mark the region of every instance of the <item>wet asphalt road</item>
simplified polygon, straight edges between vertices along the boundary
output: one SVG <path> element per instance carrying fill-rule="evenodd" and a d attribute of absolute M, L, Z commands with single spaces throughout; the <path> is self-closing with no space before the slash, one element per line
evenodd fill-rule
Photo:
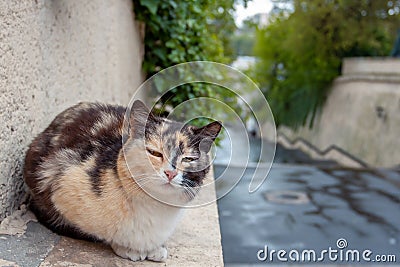
<path fill-rule="evenodd" d="M 271 263 L 269 258 L 264 262 L 258 260 L 256 253 L 267 245 L 269 251 L 273 249 L 289 251 L 295 249 L 300 251 L 312 249 L 316 251 L 317 257 L 322 250 L 330 248 L 344 251 L 358 249 L 360 253 L 367 249 L 373 251 L 370 257 L 372 264 L 375 255 L 395 255 L 397 264 L 400 264 L 400 172 L 395 170 L 354 170 L 341 168 L 332 162 L 314 161 L 299 151 L 293 151 L 278 147 L 275 162 L 267 179 L 258 191 L 252 194 L 248 194 L 248 185 L 255 168 L 247 168 L 242 180 L 229 194 L 218 200 L 218 205 L 225 265 L 240 264 L 264 264 Z M 214 166 L 215 176 L 219 179 L 227 166 L 222 162 Z M 354 262 L 336 260 L 332 261 L 325 255 L 323 263 L 350 264 Z M 347 248 L 338 249 L 336 242 L 341 238 L 347 240 Z M 233 168 L 225 172 L 226 177 L 235 178 L 239 172 Z M 219 183 L 216 191 L 221 193 L 228 184 Z M 281 263 L 275 258 L 273 263 Z M 367 263 L 361 259 L 360 263 Z"/>

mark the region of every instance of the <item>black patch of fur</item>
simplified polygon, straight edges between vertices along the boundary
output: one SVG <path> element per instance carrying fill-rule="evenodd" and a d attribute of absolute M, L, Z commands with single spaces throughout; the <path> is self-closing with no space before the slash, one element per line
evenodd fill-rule
<path fill-rule="evenodd" d="M 96 150 L 94 149 L 96 148 L 92 143 L 88 143 L 87 145 L 79 149 L 78 151 L 80 158 L 80 160 L 83 162 L 90 158 L 89 157 L 93 155 Z"/>
<path fill-rule="evenodd" d="M 179 143 L 178 149 L 179 147 L 179 153 L 182 154 L 184 149 L 184 144 L 181 140 Z"/>
<path fill-rule="evenodd" d="M 90 180 L 93 192 L 100 197 L 102 193 L 102 186 L 101 175 L 108 169 L 112 169 L 116 174 L 117 170 L 117 161 L 119 153 L 122 148 L 122 143 L 119 137 L 118 138 L 100 141 L 101 146 L 98 149 L 98 153 L 95 159 L 95 164 L 93 168 L 87 172 L 90 177 Z"/>
<path fill-rule="evenodd" d="M 193 186 L 191 187 L 203 185 L 202 184 L 203 182 L 203 180 L 206 176 L 208 174 L 210 166 L 209 168 L 209 166 L 200 171 L 194 172 L 184 172 L 182 176 L 184 180 L 187 179 L 193 182 L 195 183 L 189 183 Z"/>

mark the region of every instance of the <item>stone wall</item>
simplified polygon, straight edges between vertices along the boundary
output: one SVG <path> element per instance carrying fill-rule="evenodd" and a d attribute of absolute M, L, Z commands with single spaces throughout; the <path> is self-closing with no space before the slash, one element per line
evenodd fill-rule
<path fill-rule="evenodd" d="M 50 123 L 54 116 L 64 109 L 80 101 L 96 101 L 127 104 L 134 91 L 142 81 L 141 67 L 143 52 L 141 32 L 142 27 L 135 22 L 131 0 L 115 0 L 111 1 L 95 0 L 88 1 L 74 0 L 9 0 L 0 2 L 0 148 L 0 221 L 17 207 L 23 198 L 22 165 L 25 151 L 32 139 Z"/>
<path fill-rule="evenodd" d="M 305 127 L 295 131 L 283 127 L 279 131 L 293 140 L 300 137 L 306 140 L 321 150 L 325 150 L 328 146 L 335 145 L 339 147 L 373 167 L 391 167 L 400 166 L 400 59 L 384 58 L 353 58 L 344 60 L 342 76 L 336 79 L 328 98 L 312 130 Z"/>

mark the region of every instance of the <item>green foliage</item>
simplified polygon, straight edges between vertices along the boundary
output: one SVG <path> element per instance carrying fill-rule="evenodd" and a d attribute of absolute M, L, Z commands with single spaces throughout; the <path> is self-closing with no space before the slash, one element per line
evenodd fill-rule
<path fill-rule="evenodd" d="M 204 0 L 200 1 L 194 0 L 185 1 L 163 0 L 133 0 L 135 13 L 138 20 L 145 22 L 145 56 L 143 68 L 146 73 L 150 76 L 161 69 L 183 62 L 201 60 L 213 60 L 226 63 L 230 61 L 231 48 L 228 46 L 229 42 L 227 41 L 236 27 L 231 14 L 234 8 L 234 0 L 225 0 L 221 1 L 213 0 Z"/>
<path fill-rule="evenodd" d="M 277 123 L 295 127 L 308 123 L 312 125 L 315 113 L 324 101 L 332 81 L 340 74 L 342 57 L 369 56 L 385 56 L 389 55 L 396 33 L 397 27 L 400 27 L 400 1 L 350 0 L 311 0 L 307 1 L 295 0 L 274 0 L 275 3 L 285 4 L 283 10 L 273 9 L 275 13 L 268 27 L 258 30 L 256 40 L 255 53 L 260 59 L 252 74 L 262 88 L 270 104 Z M 291 2 L 290 7 L 286 4 Z"/>
<path fill-rule="evenodd" d="M 236 28 L 232 14 L 234 9 L 235 0 L 189 0 L 185 1 L 163 0 L 133 0 L 136 19 L 145 22 L 145 38 L 144 42 L 145 52 L 143 70 L 149 77 L 161 70 L 179 63 L 206 60 L 227 63 L 232 61 L 233 50 L 230 46 L 230 39 Z M 163 95 L 158 102 L 162 108 L 158 111 L 166 115 L 167 106 L 174 107 L 189 99 L 200 97 L 210 97 L 220 99 L 230 99 L 227 101 L 235 102 L 231 92 L 205 84 L 198 83 L 180 86 Z M 245 3 L 249 0 L 241 0 Z"/>

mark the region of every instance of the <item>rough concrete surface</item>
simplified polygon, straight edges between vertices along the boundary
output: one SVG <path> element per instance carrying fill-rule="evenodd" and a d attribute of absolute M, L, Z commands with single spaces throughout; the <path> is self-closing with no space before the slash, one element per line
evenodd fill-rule
<path fill-rule="evenodd" d="M 142 81 L 141 66 L 143 50 L 140 25 L 135 21 L 131 0 L 104 1 L 100 0 L 87 1 L 73 0 L 33 0 L 29 1 L 12 0 L 8 1 L 0 1 L 0 125 L 0 214 L 0 221 L 17 208 L 23 199 L 22 165 L 25 151 L 35 135 L 44 129 L 60 111 L 80 101 L 96 101 L 127 104 L 134 91 Z"/>
<path fill-rule="evenodd" d="M 0 224 L 0 236 L 1 234 L 10 235 L 17 235 L 18 237 L 22 235 L 26 232 L 27 226 L 27 224 L 31 221 L 37 222 L 35 221 L 37 221 L 36 217 L 31 211 L 27 210 L 26 205 L 22 205 L 19 210 L 13 212 L 13 214 L 5 218 Z"/>
<path fill-rule="evenodd" d="M 12 263 L 17 266 L 24 267 L 32 267 L 39 266 L 48 254 L 60 240 L 61 238 L 37 222 L 29 222 L 26 233 L 21 236 L 0 235 L 0 266 L 9 266 L 8 264 Z"/>
<path fill-rule="evenodd" d="M 279 130 L 291 139 L 301 137 L 320 149 L 324 150 L 331 145 L 336 145 L 373 167 L 393 167 L 399 165 L 400 151 L 400 141 L 399 137 L 400 129 L 400 82 L 399 73 L 400 59 L 377 59 L 373 60 L 359 59 L 351 59 L 345 66 L 343 75 L 336 80 L 321 113 L 316 118 L 313 129 L 304 127 L 296 131 L 284 128 Z"/>
<path fill-rule="evenodd" d="M 343 63 L 342 72 L 344 76 L 357 75 L 369 75 L 367 76 L 376 75 L 385 75 L 383 76 L 392 75 L 400 75 L 400 60 L 396 58 L 382 57 L 383 58 L 371 57 L 369 58 L 346 58 Z"/>
<path fill-rule="evenodd" d="M 175 232 L 167 244 L 169 256 L 165 263 L 157 263 L 148 261 L 136 262 L 121 258 L 114 254 L 109 246 L 101 243 L 94 243 L 56 235 L 37 222 L 29 222 L 26 233 L 20 236 L 0 235 L 0 266 L 41 267 L 77 267 L 148 266 L 202 266 L 206 267 L 217 266 L 223 266 L 222 250 L 217 208 L 215 201 L 210 205 L 198 208 L 193 208 L 185 210 L 185 214 L 182 221 L 178 225 Z M 19 216 L 10 216 L 14 219 Z M 20 215 L 25 215 L 16 211 Z M 215 189 L 213 193 L 215 197 Z"/>

